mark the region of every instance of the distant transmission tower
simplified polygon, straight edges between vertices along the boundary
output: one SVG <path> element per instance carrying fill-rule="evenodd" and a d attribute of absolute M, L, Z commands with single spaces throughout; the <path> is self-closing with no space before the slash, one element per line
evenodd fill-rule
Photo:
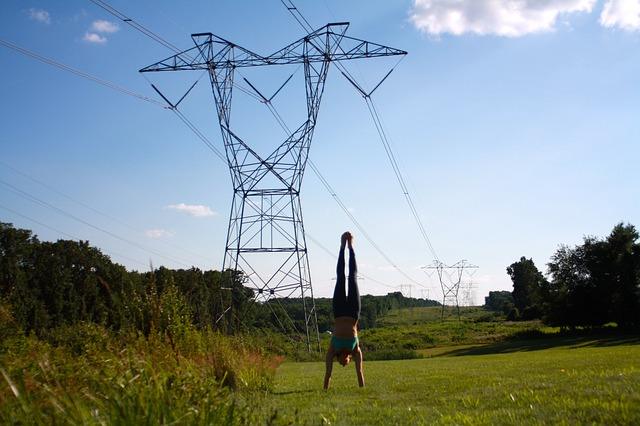
<path fill-rule="evenodd" d="M 411 298 L 412 296 L 412 287 L 414 287 L 410 284 L 401 284 L 397 286 L 403 296 L 407 298 Z"/>
<path fill-rule="evenodd" d="M 476 287 L 471 280 L 467 282 L 461 282 L 461 286 L 463 305 L 466 306 L 474 306 L 474 290 Z"/>
<path fill-rule="evenodd" d="M 421 288 L 421 293 L 422 299 L 429 300 L 429 295 L 430 289 L 428 288 L 423 288 L 422 290 Z"/>
<path fill-rule="evenodd" d="M 464 259 L 452 265 L 447 265 L 437 259 L 432 264 L 422 268 L 426 270 L 436 271 L 441 287 L 443 296 L 442 301 L 442 309 L 441 318 L 444 319 L 445 310 L 448 305 L 456 308 L 458 319 L 460 319 L 459 299 L 458 298 L 463 274 L 469 270 L 478 268 L 478 266 L 470 264 Z"/>
<path fill-rule="evenodd" d="M 338 61 L 398 55 L 406 55 L 404 51 L 346 36 L 349 23 L 330 23 L 268 56 L 259 55 L 211 33 L 192 34 L 193 47 L 140 70 L 146 72 L 206 70 L 209 74 L 234 192 L 229 221 L 223 268 L 240 271 L 254 292 L 255 300 L 267 301 L 273 297 L 300 297 L 304 314 L 307 348 L 311 350 L 312 338 L 319 345 L 319 335 L 309 267 L 300 198 L 301 185 L 326 79 L 330 64 Z M 277 66 L 302 65 L 304 69 L 307 119 L 267 156 L 262 156 L 247 142 L 240 138 L 231 123 L 232 98 L 235 72 L 239 68 Z"/>

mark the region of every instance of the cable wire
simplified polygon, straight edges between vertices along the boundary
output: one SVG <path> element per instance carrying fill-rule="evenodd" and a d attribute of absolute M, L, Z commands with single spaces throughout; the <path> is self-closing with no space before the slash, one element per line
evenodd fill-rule
<path fill-rule="evenodd" d="M 424 286 L 406 274 L 389 258 L 373 240 L 347 208 L 337 194 L 331 187 L 315 165 L 309 160 L 312 169 L 335 200 L 364 236 L 383 257 L 391 265 L 409 280 L 421 286 Z M 101 0 L 89 0 L 140 32 L 173 51 L 178 54 L 180 51 L 176 46 L 170 43 L 158 35 L 122 13 L 105 2 Z M 226 163 L 226 158 L 222 154 L 195 126 L 184 114 L 176 109 L 172 109 L 176 114 L 190 130 L 222 160 Z M 291 0 L 281 0 L 282 3 L 303 28 L 309 32 L 313 31 L 312 27 L 302 14 L 295 6 Z M 290 134 L 284 121 L 271 102 L 264 102 L 272 113 L 280 125 Z M 241 86 L 234 84 L 237 88 L 248 95 L 260 100 L 257 96 Z M 345 67 L 343 71 L 349 75 L 348 71 Z"/>
<path fill-rule="evenodd" d="M 371 116 L 375 124 L 378 133 L 397 180 L 400 186 L 411 213 L 415 220 L 422 236 L 429 250 L 436 260 L 439 260 L 438 256 L 428 236 L 425 228 L 415 206 L 395 156 L 391 147 L 390 143 L 372 99 L 366 96 L 365 100 Z"/>
<path fill-rule="evenodd" d="M 67 65 L 55 60 L 38 54 L 30 50 L 26 49 L 4 39 L 0 39 L 0 45 L 49 65 L 53 66 L 104 86 L 121 93 L 158 106 L 165 108 L 164 104 L 160 102 L 126 88 L 110 81 L 97 77 L 85 72 Z"/>
<path fill-rule="evenodd" d="M 75 236 L 64 231 L 60 230 L 42 222 L 25 215 L 14 210 L 10 208 L 0 204 L 0 208 L 1 208 L 15 215 L 37 224 L 41 226 L 63 235 L 66 236 L 72 240 L 81 241 L 83 240 Z M 113 251 L 109 250 L 100 249 L 108 254 L 115 255 L 121 257 L 130 261 L 141 265 L 145 267 L 149 266 L 143 262 L 137 260 Z"/>
<path fill-rule="evenodd" d="M 133 19 L 122 13 L 106 2 L 101 0 L 88 0 L 98 6 L 110 14 L 143 34 L 176 53 L 180 53 L 180 49 L 157 34 L 142 25 Z"/>
<path fill-rule="evenodd" d="M 315 244 L 332 258 L 336 255 L 332 252 L 306 231 L 305 232 L 305 236 L 307 237 Z M 358 273 L 364 278 L 369 281 L 371 281 L 383 286 L 390 288 L 396 288 L 396 286 L 390 285 L 388 284 L 366 275 L 359 271 Z"/>
<path fill-rule="evenodd" d="M 308 158 L 308 164 L 314 173 L 336 202 L 365 238 L 380 255 L 396 270 L 404 277 L 418 286 L 425 287 L 424 285 L 411 277 L 401 269 L 390 258 L 373 239 L 365 229 L 350 211 L 333 188 L 326 179 L 312 160 Z M 285 121 L 271 102 L 261 102 L 265 104 L 276 120 L 287 136 L 289 136 L 291 132 Z"/>
<path fill-rule="evenodd" d="M 1 160 L 0 161 L 0 165 L 1 165 L 19 175 L 39 185 L 50 191 L 79 205 L 128 229 L 137 233 L 138 234 L 142 234 L 137 228 L 128 223 L 109 214 L 103 212 L 71 196 L 24 172 L 23 172 Z M 209 261 L 210 259 L 206 257 L 179 246 L 160 240 L 159 242 L 178 250 L 186 252 L 201 259 Z"/>
<path fill-rule="evenodd" d="M 121 241 L 147 252 L 163 258 L 170 261 L 177 263 L 189 268 L 191 266 L 184 262 L 175 258 L 170 257 L 140 244 L 120 236 L 112 232 L 95 225 L 68 212 L 36 197 L 28 193 L 5 181 L 0 179 L 0 183 L 6 187 L 12 192 L 17 195 L 34 203 L 55 211 L 62 215 L 72 219 Z"/>
<path fill-rule="evenodd" d="M 357 83 L 355 78 L 347 69 L 343 63 L 335 62 L 336 66 L 353 85 L 364 98 L 381 140 L 390 163 L 395 174 L 413 217 L 425 242 L 428 249 L 437 261 L 439 259 L 436 252 L 430 240 L 410 194 L 390 144 L 379 115 L 372 100 L 371 95 L 377 88 L 380 83 L 369 93 L 365 92 Z M 312 27 L 302 14 L 298 8 L 294 5 L 292 0 L 281 0 L 281 2 L 305 31 L 312 31 Z M 390 73 L 404 58 L 400 59 L 383 79 L 384 80 Z"/>

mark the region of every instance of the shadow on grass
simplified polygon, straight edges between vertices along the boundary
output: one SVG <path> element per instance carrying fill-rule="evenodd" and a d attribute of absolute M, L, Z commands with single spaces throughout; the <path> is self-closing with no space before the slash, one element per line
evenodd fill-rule
<path fill-rule="evenodd" d="M 520 340 L 510 340 L 487 345 L 455 349 L 437 355 L 438 357 L 447 356 L 482 355 L 533 351 L 563 347 L 567 348 L 606 347 L 622 345 L 636 345 L 640 344 L 640 335 L 624 335 L 622 336 L 552 336 L 543 338 Z"/>

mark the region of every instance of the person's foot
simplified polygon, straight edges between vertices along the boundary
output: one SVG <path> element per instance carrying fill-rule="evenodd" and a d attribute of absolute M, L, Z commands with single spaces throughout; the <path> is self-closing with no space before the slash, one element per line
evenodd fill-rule
<path fill-rule="evenodd" d="M 341 237 L 341 242 L 343 246 L 346 243 L 348 243 L 349 247 L 351 247 L 353 238 L 352 234 L 348 231 L 347 231 L 343 233 Z"/>

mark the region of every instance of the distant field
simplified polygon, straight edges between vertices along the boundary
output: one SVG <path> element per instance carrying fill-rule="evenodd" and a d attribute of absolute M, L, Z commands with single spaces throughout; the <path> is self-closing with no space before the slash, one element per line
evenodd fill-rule
<path fill-rule="evenodd" d="M 425 349 L 445 346 L 460 345 L 473 345 L 493 343 L 535 331 L 543 331 L 549 333 L 557 332 L 558 329 L 543 326 L 540 321 L 530 321 L 506 322 L 501 316 L 478 307 L 462 307 L 460 320 L 449 311 L 443 322 L 441 318 L 441 307 L 425 307 L 423 308 L 410 308 L 393 310 L 378 321 L 378 327 L 371 329 L 362 330 L 360 334 L 362 347 L 370 351 L 390 352 L 401 350 L 417 351 L 418 354 L 424 354 Z"/>
<path fill-rule="evenodd" d="M 442 307 L 417 307 L 413 308 L 394 309 L 388 312 L 384 317 L 379 319 L 377 325 L 381 327 L 397 325 L 409 325 L 407 324 L 441 321 L 443 317 Z M 481 307 L 460 307 L 460 318 L 464 321 L 476 321 L 480 319 L 489 320 L 497 320 L 502 318 L 501 315 L 486 310 Z M 457 310 L 452 307 L 446 307 L 444 313 L 444 320 L 449 321 L 458 321 Z"/>
<path fill-rule="evenodd" d="M 377 361 L 365 363 L 366 388 L 358 389 L 353 366 L 343 368 L 335 364 L 332 390 L 326 392 L 321 389 L 324 367 L 323 363 L 285 363 L 278 370 L 274 392 L 253 401 L 277 424 L 410 424 L 577 424 L 593 423 L 608 424 L 640 424 L 640 345 L 638 339 L 571 340 L 560 339 L 553 342 L 513 343 L 506 347 L 500 344 L 483 346 L 485 355 L 473 355 L 474 347 L 440 348 L 442 352 L 433 355 L 453 354 L 459 355 L 400 361 Z"/>

